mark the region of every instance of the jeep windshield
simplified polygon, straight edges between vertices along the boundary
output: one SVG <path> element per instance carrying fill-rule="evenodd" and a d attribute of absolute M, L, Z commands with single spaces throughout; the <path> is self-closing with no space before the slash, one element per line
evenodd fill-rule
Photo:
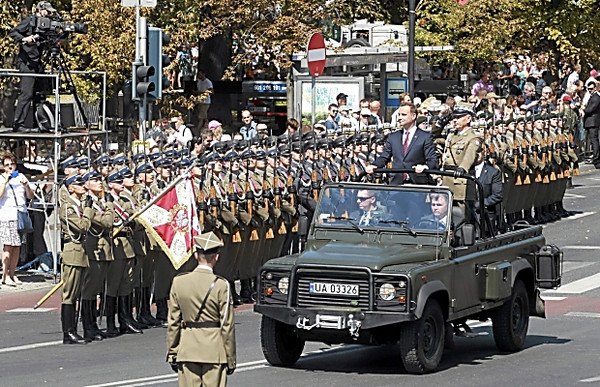
<path fill-rule="evenodd" d="M 341 227 L 355 229 L 361 233 L 370 228 L 384 229 L 396 229 L 413 234 L 420 231 L 444 231 L 448 229 L 451 197 L 448 192 L 435 189 L 417 189 L 377 186 L 354 186 L 349 187 L 345 186 L 328 186 L 323 189 L 315 214 L 315 226 L 321 227 Z"/>

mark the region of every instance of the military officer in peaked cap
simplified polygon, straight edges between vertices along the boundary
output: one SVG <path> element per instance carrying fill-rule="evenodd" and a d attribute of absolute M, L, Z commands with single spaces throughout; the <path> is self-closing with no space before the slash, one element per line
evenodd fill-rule
<path fill-rule="evenodd" d="M 219 258 L 219 250 L 224 244 L 212 231 L 194 238 L 197 250 L 195 255 L 198 265 L 194 271 L 178 275 L 174 278 L 170 294 L 171 303 L 169 309 L 167 339 L 167 361 L 178 374 L 179 386 L 225 386 L 227 375 L 234 372 L 236 365 L 236 354 L 233 305 L 228 281 L 214 274 L 212 269 Z"/>

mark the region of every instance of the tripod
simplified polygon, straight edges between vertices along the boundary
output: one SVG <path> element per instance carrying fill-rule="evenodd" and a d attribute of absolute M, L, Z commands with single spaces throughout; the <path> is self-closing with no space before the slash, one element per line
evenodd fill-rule
<path fill-rule="evenodd" d="M 50 64 L 50 74 L 60 74 L 58 85 L 53 85 L 58 89 L 60 82 L 60 78 L 64 79 L 65 90 L 74 97 L 75 102 L 84 122 L 86 130 L 90 130 L 90 125 L 87 116 L 83 109 L 82 103 L 77 93 L 75 85 L 72 76 L 71 71 L 59 45 L 58 42 L 51 42 L 51 46 L 45 57 L 46 61 L 41 62 Z M 60 103 L 60 101 L 56 101 L 56 103 Z"/>

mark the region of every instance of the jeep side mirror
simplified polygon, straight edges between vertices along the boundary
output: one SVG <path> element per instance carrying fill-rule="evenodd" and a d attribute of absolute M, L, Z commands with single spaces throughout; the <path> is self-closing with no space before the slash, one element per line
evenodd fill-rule
<path fill-rule="evenodd" d="M 461 228 L 461 241 L 463 246 L 473 246 L 475 242 L 475 238 L 476 232 L 475 225 L 471 224 L 464 224 Z"/>

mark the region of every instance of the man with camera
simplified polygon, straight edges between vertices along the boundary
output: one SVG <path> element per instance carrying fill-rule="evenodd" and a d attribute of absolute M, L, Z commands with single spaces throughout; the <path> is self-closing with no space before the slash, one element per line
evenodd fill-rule
<path fill-rule="evenodd" d="M 17 26 L 10 31 L 9 36 L 15 40 L 20 46 L 19 52 L 17 58 L 17 67 L 20 73 L 38 73 L 42 72 L 43 68 L 41 61 L 43 47 L 40 43 L 40 36 L 35 33 L 36 25 L 36 19 L 39 17 L 47 17 L 56 11 L 48 1 L 42 1 L 36 5 L 36 13 L 23 19 Z M 25 126 L 25 121 L 36 90 L 36 77 L 32 76 L 22 76 L 20 84 L 20 93 L 18 98 L 18 102 L 14 117 L 13 128 L 14 132 L 22 131 Z"/>

